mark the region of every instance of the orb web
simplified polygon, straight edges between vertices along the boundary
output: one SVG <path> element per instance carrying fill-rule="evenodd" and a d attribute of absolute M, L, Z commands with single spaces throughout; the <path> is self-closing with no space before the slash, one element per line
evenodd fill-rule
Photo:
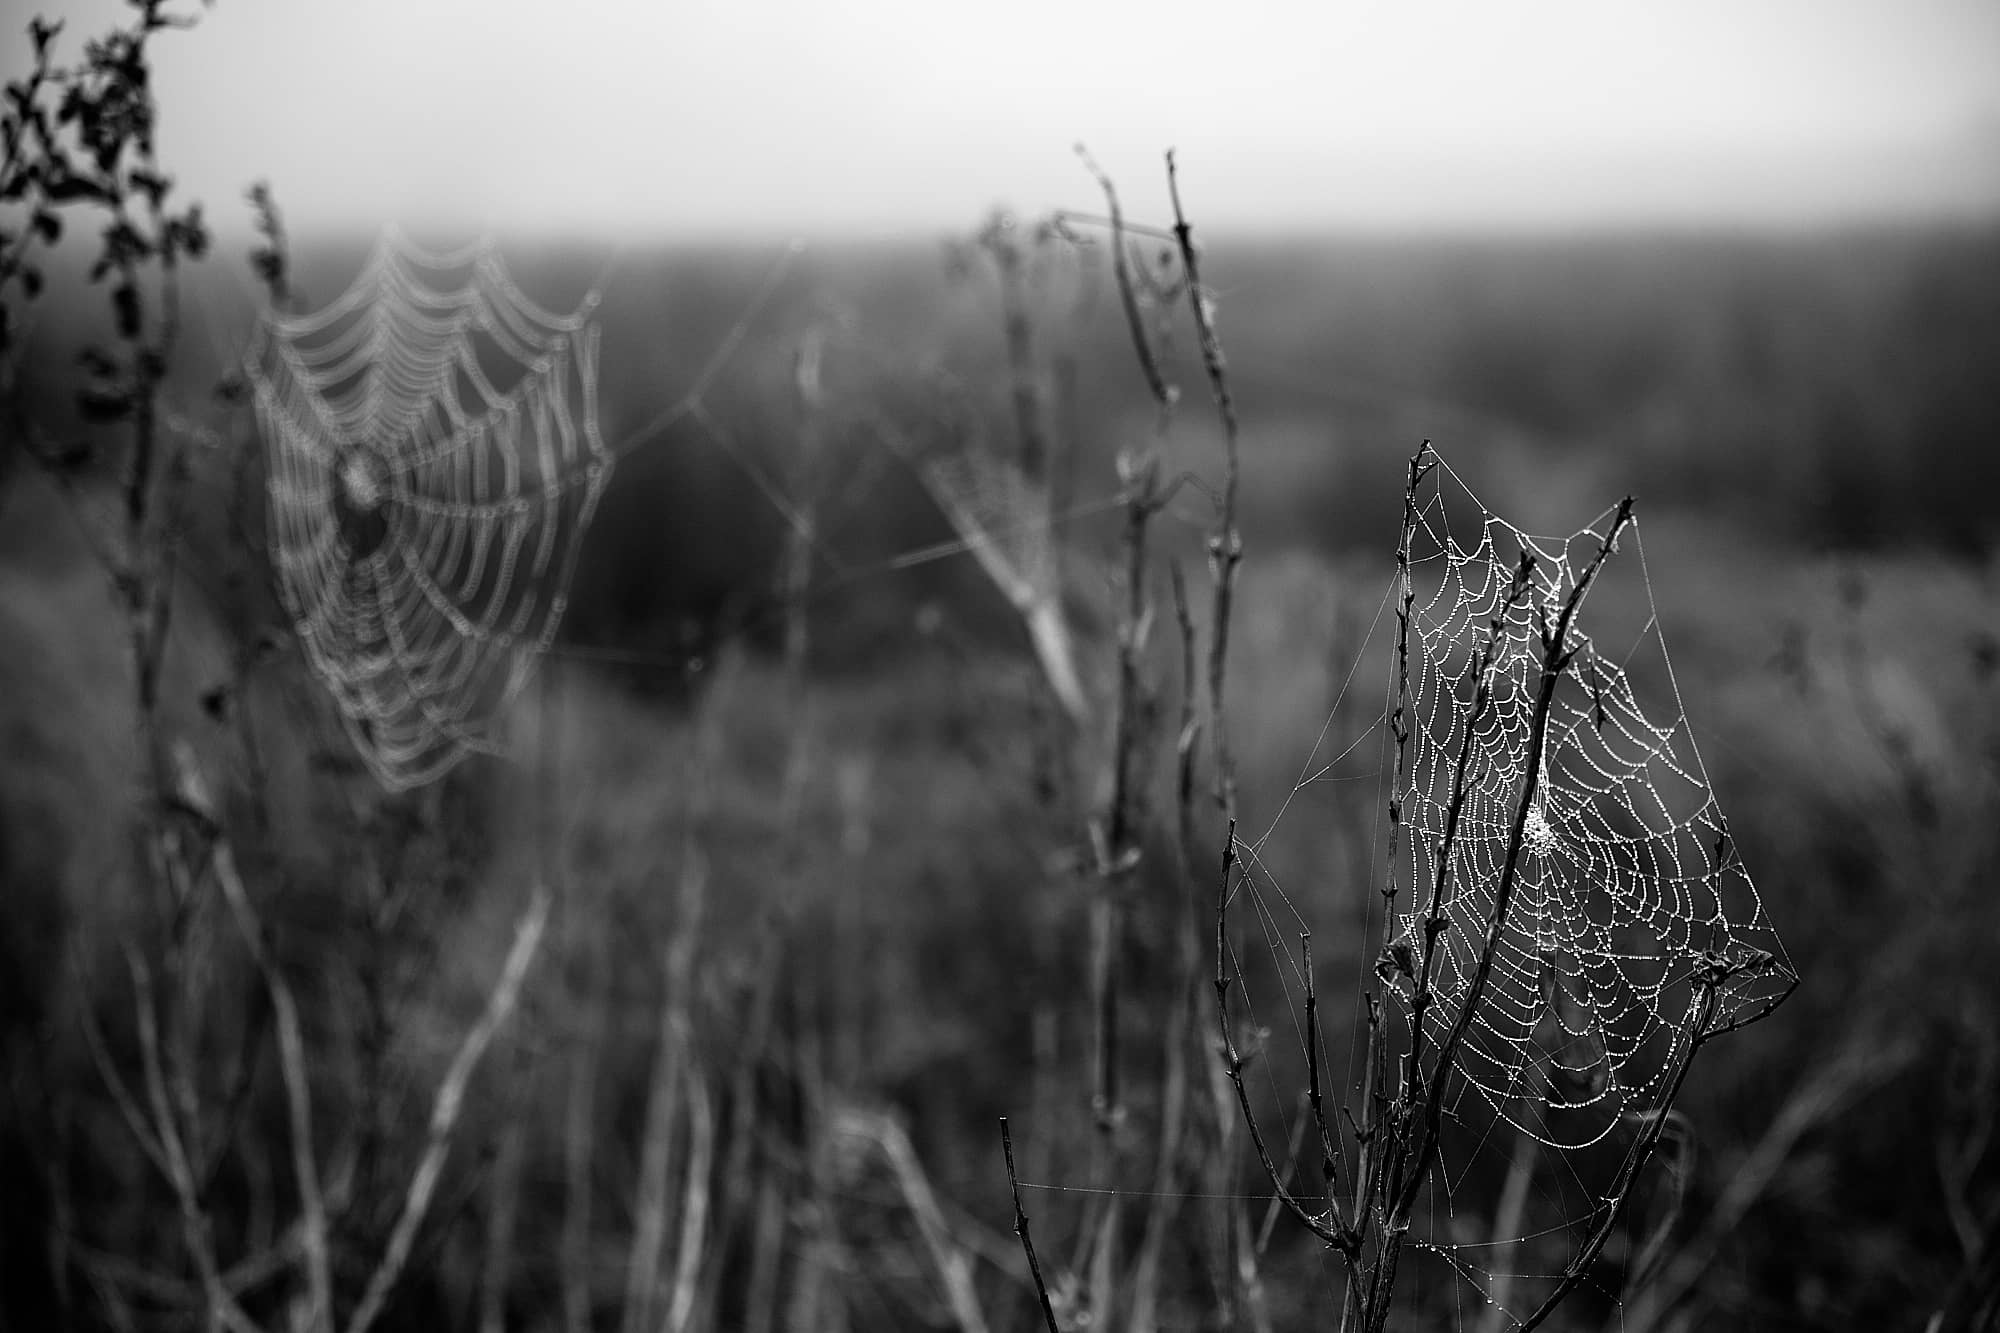
<path fill-rule="evenodd" d="M 1371 865 L 1365 924 L 1349 954 L 1359 988 L 1374 993 L 1345 1034 L 1319 1029 L 1321 1066 L 1347 1069 L 1351 1127 L 1332 1176 L 1351 1218 L 1371 1209 L 1348 1193 L 1368 1178 L 1371 1148 L 1358 1131 L 1419 1115 L 1428 1088 L 1440 1089 L 1436 1162 L 1412 1207 L 1401 1307 L 1439 1327 L 1497 1330 L 1536 1325 L 1565 1293 L 1618 1305 L 1650 1260 L 1692 1129 L 1672 1106 L 1699 1047 L 1773 1011 L 1797 978 L 1732 837 L 1697 748 L 1665 644 L 1636 519 L 1618 531 L 1615 510 L 1569 537 L 1540 536 L 1489 511 L 1443 461 L 1428 453 L 1406 513 L 1405 560 L 1354 663 L 1382 668 L 1389 684 L 1381 710 L 1351 723 L 1337 704 L 1270 830 L 1238 845 L 1245 869 L 1239 884 L 1303 1041 L 1306 972 L 1284 941 L 1310 923 L 1275 869 L 1308 834 L 1285 825 L 1332 821 L 1355 832 L 1350 849 Z M 1296 1141 L 1303 1120 L 1272 1071 L 1266 1105 L 1291 1124 L 1265 1131 L 1272 1142 Z M 1568 660 L 1546 673 L 1551 635 Z M 1424 963 L 1434 900 L 1440 923 Z"/>
<path fill-rule="evenodd" d="M 581 540 L 611 471 L 612 455 L 597 433 L 595 292 L 568 316 L 546 310 L 519 289 L 490 241 L 447 252 L 427 251 L 390 231 L 345 294 L 311 315 L 265 314 L 245 362 L 267 455 L 270 544 L 278 591 L 308 662 L 333 701 L 358 755 L 383 786 L 395 791 L 435 780 L 471 753 L 500 752 L 499 720 L 558 631 Z"/>
<path fill-rule="evenodd" d="M 1434 948 L 1433 1002 L 1423 1018 L 1431 1050 L 1467 1019 L 1453 1075 L 1496 1115 L 1554 1148 L 1584 1148 L 1659 1102 L 1686 1049 L 1697 1036 L 1759 1017 L 1789 990 L 1792 973 L 1725 822 L 1691 737 L 1644 577 L 1618 589 L 1643 608 L 1609 653 L 1588 630 L 1604 588 L 1578 584 L 1610 535 L 1612 513 L 1569 538 L 1538 537 L 1483 510 L 1467 541 L 1450 531 L 1445 495 L 1437 487 L 1413 512 L 1407 682 L 1401 702 L 1408 725 L 1401 851 L 1408 880 L 1395 900 L 1394 936 L 1417 946 L 1432 893 L 1442 882 L 1444 927 Z M 1538 754 L 1533 724 L 1544 676 L 1544 636 L 1574 596 L 1577 608 L 1561 646 L 1572 654 L 1550 697 Z M 1522 816 L 1511 893 L 1483 988 L 1466 1014 L 1513 845 L 1516 815 Z M 1602 563 L 1609 571 L 1639 539 L 1631 527 Z M 1726 970 L 1703 1014 L 1704 978 Z"/>

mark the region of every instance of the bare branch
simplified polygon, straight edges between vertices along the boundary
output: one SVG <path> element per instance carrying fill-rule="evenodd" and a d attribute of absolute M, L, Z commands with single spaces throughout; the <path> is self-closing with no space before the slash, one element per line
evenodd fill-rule
<path fill-rule="evenodd" d="M 1170 150 L 1165 157 L 1175 222 L 1174 231 L 1187 281 L 1187 293 L 1205 368 L 1224 431 L 1225 470 L 1216 529 L 1208 545 L 1214 592 L 1208 667 L 1211 723 L 1214 741 L 1216 798 L 1225 818 L 1233 822 L 1236 816 L 1236 779 L 1224 704 L 1231 610 L 1237 572 L 1243 557 L 1243 544 L 1235 523 L 1240 474 L 1240 428 L 1220 341 L 1214 326 L 1212 302 L 1200 280 L 1199 253 L 1180 200 L 1175 154 Z"/>
<path fill-rule="evenodd" d="M 1075 149 L 1085 166 L 1097 180 L 1105 195 L 1110 213 L 1109 224 L 1112 235 L 1113 271 L 1132 344 L 1150 393 L 1163 412 L 1170 409 L 1178 397 L 1178 391 L 1165 380 L 1147 333 L 1132 277 L 1126 239 L 1126 226 L 1115 187 L 1107 174 L 1101 169 L 1081 143 Z M 1169 233 L 1159 233 L 1164 240 Z"/>

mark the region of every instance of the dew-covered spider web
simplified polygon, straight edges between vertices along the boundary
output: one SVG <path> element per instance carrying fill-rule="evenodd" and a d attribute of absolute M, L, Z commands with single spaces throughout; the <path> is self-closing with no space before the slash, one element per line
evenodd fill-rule
<path fill-rule="evenodd" d="M 1049 489 L 1046 479 L 1032 476 L 977 435 L 964 435 L 911 460 L 919 479 L 983 570 L 1022 619 L 1053 691 L 1071 716 L 1081 720 L 1087 707 L 1064 614 Z"/>
<path fill-rule="evenodd" d="M 448 252 L 429 252 L 390 231 L 346 293 L 312 315 L 265 314 L 246 360 L 267 455 L 270 543 L 278 590 L 309 663 L 333 699 L 357 753 L 383 785 L 395 791 L 434 780 L 472 752 L 496 752 L 504 706 L 521 692 L 558 629 L 581 540 L 610 473 L 612 457 L 595 424 L 598 332 L 591 320 L 596 293 L 567 316 L 544 309 L 515 285 L 491 242 Z"/>
<path fill-rule="evenodd" d="M 1301 1039 L 1305 976 L 1292 944 L 1299 929 L 1315 929 L 1324 963 L 1335 922 L 1309 920 L 1293 863 L 1281 865 L 1285 826 L 1320 806 L 1370 849 L 1370 888 L 1349 898 L 1365 924 L 1339 965 L 1323 965 L 1316 981 L 1323 1016 L 1332 998 L 1370 992 L 1350 1029 L 1322 1017 L 1321 1063 L 1353 1118 L 1342 1117 L 1332 1195 L 1379 1247 L 1381 1217 L 1394 1201 L 1378 1172 L 1389 1141 L 1419 1142 L 1427 1107 L 1435 1105 L 1434 1167 L 1412 1195 L 1398 1306 L 1461 1326 L 1501 1330 L 1539 1321 L 1551 1296 L 1615 1304 L 1641 1280 L 1690 1127 L 1669 1109 L 1704 1042 L 1772 1012 L 1796 978 L 1719 808 L 1667 656 L 1636 520 L 1613 508 L 1570 537 L 1537 536 L 1491 513 L 1434 454 L 1414 471 L 1400 571 L 1358 661 L 1389 677 L 1383 710 L 1343 732 L 1337 712 L 1269 832 L 1240 844 L 1245 869 L 1234 895 L 1267 943 L 1273 968 L 1251 967 L 1246 1000 L 1271 1003 L 1281 982 Z M 1286 1073 L 1266 1072 L 1267 1137 L 1283 1145 L 1295 1124 Z M 1337 806 L 1358 768 L 1375 772 L 1373 810 Z"/>

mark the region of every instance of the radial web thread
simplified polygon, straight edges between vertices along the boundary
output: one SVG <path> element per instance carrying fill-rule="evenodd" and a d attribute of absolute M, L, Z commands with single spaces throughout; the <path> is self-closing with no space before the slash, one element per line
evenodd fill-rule
<path fill-rule="evenodd" d="M 330 694 L 359 756 L 383 786 L 396 791 L 434 780 L 472 752 L 498 752 L 503 708 L 521 692 L 557 631 L 583 535 L 609 477 L 613 456 L 597 433 L 595 292 L 568 316 L 545 310 L 516 286 L 490 242 L 441 253 L 422 249 L 391 231 L 344 295 L 309 316 L 267 312 L 245 359 L 267 456 L 270 544 L 279 593 L 308 661 Z"/>

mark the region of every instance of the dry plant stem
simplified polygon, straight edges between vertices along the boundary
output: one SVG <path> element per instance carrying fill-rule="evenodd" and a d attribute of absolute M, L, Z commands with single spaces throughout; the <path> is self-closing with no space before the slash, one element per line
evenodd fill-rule
<path fill-rule="evenodd" d="M 1295 1180 L 1299 1160 L 1305 1144 L 1305 1135 L 1309 1122 L 1310 1102 L 1306 1093 L 1302 1092 L 1298 1098 L 1281 1178 L 1288 1183 Z M 1254 1252 L 1261 1256 L 1267 1251 L 1278 1220 L 1285 1210 L 1275 1194 L 1268 1202 L 1263 1219 L 1255 1235 Z"/>
<path fill-rule="evenodd" d="M 232 563 L 226 575 L 226 594 L 238 626 L 233 647 L 229 706 L 244 764 L 243 790 L 250 796 L 254 832 L 260 840 L 270 834 L 269 782 L 264 754 L 258 738 L 249 686 L 260 653 L 250 608 L 249 581 L 241 559 Z M 254 550 L 248 517 L 256 498 L 251 474 L 254 440 L 246 437 L 231 459 L 227 517 L 230 540 L 240 554 Z"/>
<path fill-rule="evenodd" d="M 1391 794 L 1388 806 L 1389 842 L 1383 890 L 1383 934 L 1386 945 L 1393 935 L 1398 893 L 1397 855 L 1405 840 L 1401 799 L 1408 782 L 1410 725 L 1407 709 L 1409 694 L 1409 644 L 1415 600 L 1411 553 L 1419 520 L 1418 494 L 1437 464 L 1427 438 L 1409 461 L 1404 496 L 1404 509 L 1396 560 L 1398 578 L 1395 703 L 1388 721 L 1394 748 Z M 1358 1161 L 1353 1200 L 1355 1224 L 1364 1239 L 1374 1214 L 1372 1194 L 1379 1184 L 1377 1145 L 1387 1101 L 1385 1087 L 1387 1037 L 1383 1025 L 1383 989 L 1387 982 L 1378 971 L 1370 991 L 1363 995 L 1367 1022 L 1367 1048 L 1360 1101 L 1362 1121 L 1355 1128 Z M 1411 848 L 1412 874 L 1416 858 Z"/>
<path fill-rule="evenodd" d="M 503 1128 L 490 1180 L 492 1198 L 488 1207 L 484 1257 L 480 1279 L 480 1333 L 505 1333 L 507 1280 L 513 1266 L 512 1249 L 525 1144 L 525 1126 L 517 1113 Z"/>
<path fill-rule="evenodd" d="M 1022 252 L 1014 236 L 1013 219 L 998 214 L 982 234 L 981 241 L 995 263 L 1001 293 L 1004 333 L 1010 376 L 1009 385 L 1019 438 L 1019 462 L 1023 474 L 1031 484 L 1046 484 L 1051 453 L 1043 419 L 1044 408 L 1036 376 L 1031 325 L 1025 289 Z"/>
<path fill-rule="evenodd" d="M 803 1231 L 787 1309 L 786 1323 L 789 1333 L 817 1333 L 829 1323 L 835 1327 L 844 1326 L 842 1293 L 831 1275 L 841 1261 L 841 1242 L 837 1232 L 836 1169 L 831 1136 L 816 1132 L 807 1144 L 807 1173 Z M 801 1024 L 794 1043 L 795 1066 L 799 1072 L 804 1124 L 817 1127 L 825 1123 L 829 1101 L 822 1042 L 814 1025 Z M 829 1307 L 832 1312 L 830 1318 L 821 1312 Z"/>
<path fill-rule="evenodd" d="M 112 1061 L 103 1034 L 88 1003 L 80 1005 L 80 1022 L 93 1065 L 112 1097 L 114 1104 L 132 1137 L 163 1178 L 171 1183 L 174 1176 L 163 1149 L 146 1122 L 128 1086 Z M 78 995 L 91 994 L 79 964 L 74 967 Z"/>
<path fill-rule="evenodd" d="M 890 1115 L 848 1107 L 837 1111 L 830 1132 L 871 1142 L 887 1162 L 918 1230 L 960 1333 L 986 1333 L 988 1327 L 973 1283 L 973 1256 L 956 1240 L 905 1129 Z"/>
<path fill-rule="evenodd" d="M 1140 733 L 1152 727 L 1154 708 L 1140 666 L 1153 617 L 1148 592 L 1148 538 L 1151 521 L 1171 498 L 1173 488 L 1160 487 L 1156 452 L 1134 463 L 1121 459 L 1126 515 L 1124 541 L 1126 597 L 1118 626 L 1118 669 L 1112 756 L 1112 791 L 1100 843 L 1100 900 L 1094 923 L 1094 948 L 1102 964 L 1093 974 L 1098 984 L 1098 1105 L 1100 1126 L 1110 1127 L 1117 1112 L 1116 1057 L 1118 981 L 1114 964 L 1123 933 L 1117 899 L 1118 884 L 1138 863 Z M 1195 960 L 1190 953 L 1177 973 L 1166 1022 L 1160 1132 L 1152 1202 L 1133 1272 L 1133 1302 L 1127 1319 L 1134 1330 L 1150 1326 L 1162 1253 L 1174 1207 L 1174 1188 L 1187 1094 L 1187 1040 L 1190 1028 Z M 1104 193 L 1109 210 L 1114 277 L 1134 354 L 1156 406 L 1155 436 L 1166 434 L 1177 395 L 1164 379 L 1143 319 L 1131 269 L 1124 216 L 1114 185 L 1080 144 L 1077 153 Z M 1101 1265 L 1110 1261 L 1109 1213 L 1096 1253 Z M 1093 1290 L 1102 1295 L 1109 1285 L 1105 1274 L 1093 1279 Z"/>
<path fill-rule="evenodd" d="M 1235 1215 L 1236 1248 L 1236 1278 L 1253 1333 L 1275 1333 L 1260 1272 L 1257 1265 L 1258 1251 L 1249 1234 L 1249 1222 L 1246 1210 L 1238 1210 Z"/>
<path fill-rule="evenodd" d="M 601 991 L 592 992 L 584 1003 L 585 1028 L 574 1052 L 564 1112 L 564 1208 L 561 1256 L 564 1333 L 589 1333 L 591 1300 L 592 1164 L 595 1153 L 593 1134 L 596 1083 L 603 1036 L 605 1002 Z M 603 956 L 598 927 L 592 923 L 585 948 L 595 976 Z"/>
<path fill-rule="evenodd" d="M 1843 1049 L 1821 1064 L 1817 1072 L 1791 1093 L 1751 1152 L 1731 1173 L 1727 1184 L 1697 1232 L 1676 1249 L 1658 1279 L 1639 1291 L 1626 1310 L 1626 1327 L 1637 1333 L 1659 1328 L 1697 1289 L 1728 1238 L 1778 1177 L 1799 1141 L 1876 1087 L 1896 1077 L 1918 1056 L 1918 1047 L 1908 1040 L 1884 1044 L 1871 1029 L 1862 1028 L 1851 1034 Z"/>
<path fill-rule="evenodd" d="M 1118 1058 L 1119 957 L 1122 940 L 1121 884 L 1138 865 L 1141 852 L 1137 842 L 1138 808 L 1136 770 L 1140 763 L 1140 732 L 1149 725 L 1149 702 L 1140 664 L 1153 619 L 1147 590 L 1149 525 L 1160 506 L 1156 469 L 1148 464 L 1127 481 L 1124 537 L 1126 595 L 1117 630 L 1117 696 L 1115 702 L 1111 793 L 1098 852 L 1098 892 L 1093 912 L 1093 989 L 1095 993 L 1096 1080 L 1092 1104 L 1101 1130 L 1110 1131 L 1119 1119 Z"/>
<path fill-rule="evenodd" d="M 686 1169 L 681 1211 L 679 1243 L 674 1270 L 674 1279 L 662 1327 L 669 1333 L 684 1333 L 691 1326 L 699 1285 L 701 1261 L 707 1237 L 714 1141 L 714 1118 L 705 1080 L 698 1069 L 690 1069 L 687 1082 L 690 1121 L 688 1165 Z"/>
<path fill-rule="evenodd" d="M 1609 1190 L 1595 1207 L 1596 1224 L 1541 1304 L 1518 1325 L 1524 1333 L 1538 1327 L 1586 1277 L 1619 1220 L 1634 1184 L 1656 1148 L 1669 1121 L 1665 1113 L 1652 1116 L 1627 1152 Z M 1672 1107 L 1700 1046 L 1720 1033 L 1712 1025 L 1723 980 L 1708 977 L 1700 982 L 1689 1038 L 1669 1076 L 1660 1103 L 1661 1109 Z"/>
<path fill-rule="evenodd" d="M 1230 820 L 1226 834 L 1217 899 L 1215 939 L 1216 954 L 1215 993 L 1225 1070 L 1234 1089 L 1237 1103 L 1254 1150 L 1277 1199 L 1312 1233 L 1351 1261 L 1357 1253 L 1357 1242 L 1337 1198 L 1329 1197 L 1326 1213 L 1315 1215 L 1285 1186 L 1283 1174 L 1270 1154 L 1254 1111 L 1241 1073 L 1246 1062 L 1238 1049 L 1229 1014 L 1228 992 L 1233 980 L 1227 969 L 1228 949 L 1226 934 L 1227 905 L 1236 870 L 1235 820 Z"/>
<path fill-rule="evenodd" d="M 759 1179 L 752 1259 L 746 1291 L 747 1309 L 743 1325 L 744 1333 L 767 1333 L 773 1327 L 777 1305 L 777 1276 L 786 1225 L 777 1172 L 766 1169 Z"/>
<path fill-rule="evenodd" d="M 481 1015 L 465 1037 L 438 1090 L 430 1114 L 424 1153 L 409 1183 L 404 1203 L 382 1258 L 367 1283 L 361 1302 L 345 1327 L 345 1333 L 365 1333 L 382 1312 L 389 1295 L 408 1260 L 418 1230 L 426 1214 L 449 1151 L 467 1086 L 485 1050 L 512 1012 L 528 970 L 538 950 L 550 910 L 550 895 L 546 886 L 537 883 L 494 988 Z"/>
<path fill-rule="evenodd" d="M 1224 478 L 1219 498 L 1216 530 L 1207 544 L 1213 592 L 1207 670 L 1215 800 L 1228 827 L 1217 928 L 1218 966 L 1217 998 L 1227 1074 L 1261 1163 L 1274 1188 L 1301 1219 L 1310 1215 L 1279 1183 L 1249 1103 L 1241 1075 L 1242 1063 L 1228 1022 L 1224 954 L 1226 908 L 1238 810 L 1235 767 L 1226 712 L 1226 675 L 1234 588 L 1244 549 L 1236 521 L 1240 473 L 1240 427 L 1220 340 L 1214 326 L 1212 304 L 1200 278 L 1200 256 L 1180 195 L 1175 154 L 1169 150 L 1165 162 L 1174 221 L 1173 234 L 1180 257 L 1184 284 L 1206 374 L 1224 434 Z M 1249 1241 L 1247 1220 L 1239 1214 L 1226 1231 L 1237 1256 L 1234 1277 L 1255 1323 L 1262 1326 L 1265 1316 L 1254 1250 Z M 1352 1258 L 1350 1235 L 1336 1201 L 1330 1200 L 1327 1216 L 1332 1224 L 1312 1227 L 1318 1235 L 1330 1229 L 1343 1239 L 1343 1253 Z"/>
<path fill-rule="evenodd" d="M 1008 1119 L 1000 1117 L 1000 1128 L 1014 1210 L 1014 1232 L 1021 1242 L 1036 1290 L 1040 1307 L 1048 1333 L 1062 1333 L 1055 1316 L 1039 1262 L 1033 1247 L 1028 1216 L 1023 1208 L 1015 1165 Z"/>
<path fill-rule="evenodd" d="M 1184 917 L 1189 933 L 1194 932 L 1198 856 L 1194 834 L 1195 767 L 1201 727 L 1198 709 L 1198 633 L 1192 617 L 1185 578 L 1178 562 L 1169 562 L 1169 573 L 1181 649 L 1179 713 L 1176 734 L 1176 839 L 1181 858 L 1184 887 Z"/>
<path fill-rule="evenodd" d="M 1310 932 L 1301 932 L 1302 970 L 1305 978 L 1306 1041 L 1308 1061 L 1308 1096 L 1313 1124 L 1317 1132 L 1321 1158 L 1321 1174 L 1325 1193 L 1330 1203 L 1337 1201 L 1336 1185 L 1340 1155 L 1335 1135 L 1326 1116 L 1321 1090 L 1320 1058 L 1322 1045 L 1318 1019 L 1318 998 L 1315 984 Z"/>
<path fill-rule="evenodd" d="M 1147 589 L 1149 524 L 1162 505 L 1155 466 L 1143 464 L 1127 482 L 1125 497 L 1126 520 L 1123 535 L 1125 599 L 1118 625 L 1117 651 L 1118 693 L 1115 703 L 1111 794 L 1105 820 L 1104 853 L 1099 873 L 1107 879 L 1124 873 L 1138 853 L 1135 836 L 1138 819 L 1135 770 L 1141 732 L 1147 720 L 1147 692 L 1141 672 L 1141 658 L 1151 633 L 1152 611 Z"/>
<path fill-rule="evenodd" d="M 1112 256 L 1114 276 L 1131 341 L 1151 395 L 1162 408 L 1171 407 L 1174 396 L 1161 371 L 1147 334 L 1132 276 L 1126 238 L 1127 227 L 1113 182 L 1083 147 L 1077 145 L 1078 155 L 1104 192 L 1109 210 L 1109 225 L 1112 235 Z"/>
<path fill-rule="evenodd" d="M 138 1030 L 149 1105 L 181 1217 L 183 1239 L 200 1278 L 210 1328 L 225 1327 L 236 1333 L 256 1333 L 255 1327 L 223 1286 L 214 1250 L 211 1222 L 202 1208 L 166 1088 L 150 971 L 136 951 L 128 951 L 127 959 L 134 986 Z"/>
<path fill-rule="evenodd" d="M 263 929 L 236 868 L 229 844 L 218 841 L 210 864 L 270 997 L 277 1032 L 279 1057 L 288 1108 L 294 1181 L 300 1197 L 303 1248 L 311 1303 L 308 1328 L 333 1328 L 329 1231 L 318 1169 L 314 1157 L 311 1098 L 306 1055 L 296 1001 L 265 945 Z"/>
<path fill-rule="evenodd" d="M 692 1055 L 690 1010 L 693 972 L 706 906 L 708 863 L 702 842 L 712 791 L 712 734 L 720 729 L 721 699 L 713 691 L 702 707 L 689 740 L 687 808 L 678 891 L 677 915 L 664 960 L 665 975 L 642 1148 L 635 1228 L 628 1257 L 623 1324 L 626 1333 L 641 1333 L 655 1324 L 659 1280 L 667 1231 L 672 1147 L 681 1080 Z"/>
<path fill-rule="evenodd" d="M 770 1165 L 759 1160 L 757 1075 L 768 1045 L 784 949 L 796 911 L 794 879 L 803 859 L 802 823 L 813 774 L 814 742 L 810 672 L 811 634 L 810 603 L 823 488 L 825 404 L 823 370 L 827 328 L 817 323 L 802 334 L 794 357 L 792 383 L 797 415 L 797 442 L 784 497 L 790 520 L 777 592 L 783 609 L 782 679 L 787 721 L 778 821 L 780 859 L 788 884 L 775 909 L 765 908 L 758 934 L 748 1017 L 734 1052 L 728 1099 L 730 1113 L 714 1231 L 723 1245 L 749 1220 L 753 1270 L 775 1271 L 784 1223 L 775 1237 L 766 1223 Z M 696 1308 L 712 1319 L 724 1276 L 722 1264 L 710 1265 Z M 754 1278 L 748 1290 L 762 1315 L 746 1319 L 746 1326 L 768 1325 L 773 1304 Z"/>
<path fill-rule="evenodd" d="M 1667 1128 L 1677 1140 L 1677 1161 L 1671 1169 L 1670 1186 L 1666 1206 L 1652 1222 L 1643 1244 L 1637 1247 L 1637 1257 L 1628 1264 L 1628 1287 L 1641 1290 L 1658 1276 L 1663 1260 L 1673 1245 L 1686 1202 L 1686 1179 L 1692 1168 L 1693 1142 L 1693 1123 L 1681 1112 L 1669 1109 L 1663 1113 L 1669 1122 Z M 1662 1142 L 1666 1142 L 1667 1134 L 1663 1131 Z"/>
<path fill-rule="evenodd" d="M 1221 344 L 1214 326 L 1210 304 L 1201 282 L 1198 250 L 1180 198 L 1175 154 L 1169 150 L 1165 158 L 1175 224 L 1173 229 L 1186 279 L 1187 293 L 1204 365 L 1224 432 L 1225 466 L 1216 531 L 1208 544 L 1214 591 L 1208 673 L 1217 801 L 1225 819 L 1233 823 L 1236 817 L 1236 780 L 1224 705 L 1232 595 L 1244 548 L 1235 522 L 1239 484 L 1240 429 Z"/>
<path fill-rule="evenodd" d="M 781 834 L 789 848 L 796 849 L 800 813 L 809 775 L 811 754 L 807 742 L 810 700 L 806 686 L 811 633 L 808 601 L 811 590 L 813 552 L 817 544 L 820 438 L 824 404 L 821 370 L 825 331 L 815 327 L 802 340 L 794 373 L 801 425 L 791 488 L 794 508 L 800 521 L 788 534 L 782 594 L 785 611 L 783 668 L 792 719 L 781 807 Z"/>
<path fill-rule="evenodd" d="M 1180 889 L 1176 912 L 1172 992 L 1162 1042 L 1161 1124 L 1152 1187 L 1152 1200 L 1134 1269 L 1133 1302 L 1127 1322 L 1129 1333 L 1151 1333 L 1156 1326 L 1155 1307 L 1164 1246 L 1179 1205 L 1180 1151 L 1187 1129 L 1189 1094 L 1189 1045 L 1197 999 L 1200 944 L 1190 870 L 1195 743 L 1198 736 L 1198 652 L 1183 577 L 1177 563 L 1168 562 L 1180 644 L 1180 695 L 1176 750 L 1176 842 L 1178 862 L 1175 880 Z"/>
<path fill-rule="evenodd" d="M 813 776 L 814 742 L 810 673 L 811 633 L 810 601 L 823 485 L 825 402 L 823 371 L 827 329 L 818 323 L 804 331 L 794 356 L 792 384 L 797 414 L 797 438 L 785 495 L 795 520 L 789 527 L 777 591 L 783 611 L 782 684 L 787 719 L 785 752 L 778 809 L 779 853 L 787 886 L 776 906 L 762 910 L 746 1022 L 733 1052 L 729 1079 L 727 1145 L 717 1187 L 714 1233 L 722 1246 L 749 1226 L 752 1276 L 747 1288 L 752 1306 L 745 1328 L 767 1328 L 775 1308 L 769 1286 L 775 1278 L 785 1221 L 769 1211 L 773 1166 L 759 1150 L 757 1076 L 768 1047 L 783 953 L 797 906 L 794 879 L 803 861 L 802 821 Z M 711 1322 L 720 1297 L 725 1264 L 709 1264 L 695 1309 Z"/>
<path fill-rule="evenodd" d="M 1053 454 L 1047 488 L 1046 521 L 1051 542 L 1050 557 L 1054 587 L 1066 587 L 1070 565 L 1067 543 L 1057 539 L 1057 529 L 1075 505 L 1083 434 L 1079 392 L 1081 376 L 1075 331 L 1083 327 L 1093 284 L 1078 280 L 1069 315 L 1072 336 L 1062 339 L 1050 358 L 1050 437 Z"/>

